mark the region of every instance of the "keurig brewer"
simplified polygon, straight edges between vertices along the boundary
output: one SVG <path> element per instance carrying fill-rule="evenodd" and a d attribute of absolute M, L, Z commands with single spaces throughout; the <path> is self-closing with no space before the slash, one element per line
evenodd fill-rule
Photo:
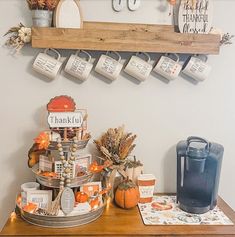
<path fill-rule="evenodd" d="M 224 150 L 223 146 L 215 143 L 211 143 L 204 139 L 199 137 L 190 137 L 185 141 L 180 141 L 177 145 L 177 201 L 181 209 L 187 212 L 198 214 L 204 213 L 214 208 L 217 204 L 218 190 L 221 166 L 223 155 Z"/>

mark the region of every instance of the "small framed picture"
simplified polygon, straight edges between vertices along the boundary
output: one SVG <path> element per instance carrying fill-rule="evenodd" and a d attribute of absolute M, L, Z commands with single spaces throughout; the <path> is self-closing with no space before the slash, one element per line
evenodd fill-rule
<path fill-rule="evenodd" d="M 86 173 L 88 171 L 89 165 L 90 167 L 92 157 L 91 154 L 87 154 L 85 155 L 84 155 L 76 157 L 75 162 L 75 175 L 78 175 L 80 173 Z"/>
<path fill-rule="evenodd" d="M 39 170 L 43 171 L 47 171 L 51 172 L 53 167 L 53 160 L 46 156 L 42 155 L 40 155 L 39 160 Z"/>
<path fill-rule="evenodd" d="M 34 190 L 30 191 L 24 192 L 24 195 L 26 195 L 26 204 L 31 203 L 37 204 L 39 209 L 40 208 L 42 209 L 49 210 L 51 208 L 52 200 L 52 191 L 50 190 Z"/>
<path fill-rule="evenodd" d="M 61 161 L 55 161 L 54 164 L 54 171 L 57 175 L 57 178 L 61 178 L 62 173 L 63 169 L 63 166 Z M 71 166 L 70 170 L 71 170 L 70 174 L 70 178 L 73 179 L 74 179 L 75 175 L 75 162 L 73 162 L 73 164 Z"/>
<path fill-rule="evenodd" d="M 85 184 L 80 187 L 80 191 L 83 192 L 87 193 L 89 197 L 90 197 L 94 196 L 99 195 L 100 201 L 102 201 L 102 196 L 98 194 L 102 191 L 102 186 L 100 181 L 98 182 L 90 182 Z"/>

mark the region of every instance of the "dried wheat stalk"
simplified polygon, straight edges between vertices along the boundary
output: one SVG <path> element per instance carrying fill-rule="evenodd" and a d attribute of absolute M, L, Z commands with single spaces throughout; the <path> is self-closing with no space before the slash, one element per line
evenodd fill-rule
<path fill-rule="evenodd" d="M 109 128 L 106 133 L 103 134 L 99 139 L 95 140 L 94 141 L 98 150 L 101 152 L 106 159 L 111 161 L 115 164 L 119 164 L 125 160 L 130 154 L 133 150 L 135 146 L 134 141 L 135 140 L 137 136 L 132 134 L 133 133 L 125 133 L 124 130 L 124 126 L 120 126 L 122 127 L 114 128 Z"/>

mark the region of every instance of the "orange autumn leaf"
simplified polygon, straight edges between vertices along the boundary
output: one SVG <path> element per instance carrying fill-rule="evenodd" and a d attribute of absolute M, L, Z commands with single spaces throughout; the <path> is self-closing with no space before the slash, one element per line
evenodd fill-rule
<path fill-rule="evenodd" d="M 50 143 L 50 141 L 48 133 L 44 132 L 42 132 L 34 139 L 35 143 L 39 144 L 38 145 L 38 149 L 40 150 L 43 149 L 47 149 Z"/>
<path fill-rule="evenodd" d="M 89 171 L 93 173 L 97 173 L 101 172 L 104 168 L 104 166 L 102 165 L 98 165 L 97 161 L 94 161 L 89 167 Z"/>
<path fill-rule="evenodd" d="M 23 211 L 31 213 L 34 213 L 36 210 L 38 206 L 36 205 L 38 204 L 32 203 L 28 203 L 27 205 L 23 207 Z"/>

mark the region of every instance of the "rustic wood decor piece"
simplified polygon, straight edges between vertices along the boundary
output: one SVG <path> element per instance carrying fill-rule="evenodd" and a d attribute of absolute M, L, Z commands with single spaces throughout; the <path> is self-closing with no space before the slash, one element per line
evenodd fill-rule
<path fill-rule="evenodd" d="M 60 0 L 54 13 L 53 22 L 55 27 L 58 28 L 65 28 L 63 27 L 70 28 L 82 28 L 83 26 L 83 21 L 81 11 L 80 4 L 79 0 Z"/>
<path fill-rule="evenodd" d="M 84 29 L 69 29 L 65 28 L 61 29 L 53 28 L 32 28 L 32 48 L 50 48 L 73 49 L 95 50 L 116 51 L 139 52 L 179 53 L 202 54 L 219 54 L 220 42 L 220 35 L 205 34 L 201 35 L 197 34 L 185 34 L 174 32 L 174 26 L 139 24 L 110 23 L 84 22 Z"/>
<path fill-rule="evenodd" d="M 79 236 L 151 236 L 183 236 L 187 237 L 192 236 L 196 237 L 211 236 L 217 237 L 235 236 L 235 226 L 207 226 L 203 225 L 195 226 L 190 225 L 172 226 L 163 225 L 159 226 L 145 226 L 143 223 L 137 207 L 129 210 L 128 211 L 117 207 L 111 204 L 112 205 L 107 205 L 103 214 L 100 218 L 90 224 L 72 228 L 55 229 L 49 228 L 44 228 L 29 224 L 25 222 L 18 216 L 13 215 L 9 218 L 0 235 L 1 236 L 29 236 L 33 237 L 38 236 L 42 237 L 43 236 L 68 236 L 72 237 Z M 220 197 L 218 204 L 221 210 L 235 223 L 235 213 Z"/>

